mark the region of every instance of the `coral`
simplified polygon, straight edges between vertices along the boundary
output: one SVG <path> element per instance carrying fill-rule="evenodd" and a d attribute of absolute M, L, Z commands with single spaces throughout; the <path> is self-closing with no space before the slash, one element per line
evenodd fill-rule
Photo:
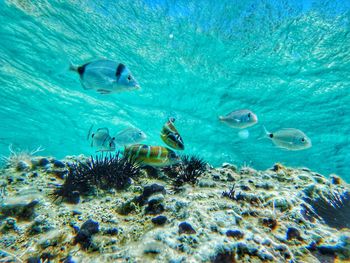
<path fill-rule="evenodd" d="M 350 192 L 345 192 L 341 194 L 336 192 L 325 195 L 321 195 L 316 198 L 311 198 L 307 197 L 303 199 L 312 207 L 303 206 L 306 218 L 310 219 L 313 217 L 317 217 L 321 219 L 328 225 L 334 228 L 339 229 L 346 228 L 350 228 L 350 223 L 349 219 L 350 215 Z"/>
<path fill-rule="evenodd" d="M 196 184 L 199 177 L 206 169 L 207 163 L 202 159 L 195 156 L 191 156 L 185 155 L 181 157 L 181 161 L 179 164 L 169 167 L 163 168 L 163 172 L 171 178 L 174 190 L 176 190 L 186 183 L 189 183 L 193 185 Z"/>
<path fill-rule="evenodd" d="M 104 156 L 96 156 L 95 158 L 91 157 L 91 159 L 86 162 L 81 162 L 79 161 L 72 164 L 69 168 L 69 172 L 63 185 L 59 186 L 54 192 L 55 197 L 62 196 L 69 202 L 76 198 L 77 191 L 81 195 L 86 195 L 92 192 L 97 187 L 105 190 L 108 189 L 122 189 L 126 187 L 131 183 L 131 179 L 137 177 L 140 171 L 139 167 L 136 163 L 125 157 L 121 157 L 119 152 L 114 155 Z"/>

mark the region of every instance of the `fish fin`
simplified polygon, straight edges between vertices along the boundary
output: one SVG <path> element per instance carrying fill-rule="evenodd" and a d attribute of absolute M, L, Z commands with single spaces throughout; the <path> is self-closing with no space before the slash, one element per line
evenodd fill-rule
<path fill-rule="evenodd" d="M 97 93 L 98 92 L 101 94 L 109 94 L 112 92 L 109 90 L 101 89 L 97 89 Z"/>
<path fill-rule="evenodd" d="M 89 129 L 88 132 L 87 136 L 87 140 L 89 140 L 91 133 L 91 132 L 93 128 L 93 124 L 92 124 Z"/>
<path fill-rule="evenodd" d="M 106 127 L 102 127 L 104 128 L 99 128 L 98 127 L 97 132 L 99 131 L 100 132 L 104 131 L 105 132 L 109 135 L 109 129 Z"/>
<path fill-rule="evenodd" d="M 117 68 L 116 70 L 116 74 L 117 80 L 118 81 L 123 71 L 125 70 L 126 66 L 124 64 L 120 63 Z"/>
<path fill-rule="evenodd" d="M 238 123 L 242 121 L 238 119 L 233 119 Z"/>

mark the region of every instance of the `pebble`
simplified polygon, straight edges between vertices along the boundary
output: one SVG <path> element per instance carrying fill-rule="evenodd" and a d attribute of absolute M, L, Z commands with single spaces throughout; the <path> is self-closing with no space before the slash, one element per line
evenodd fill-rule
<path fill-rule="evenodd" d="M 152 224 L 153 223 L 157 225 L 164 225 L 166 223 L 167 219 L 167 217 L 163 215 L 159 215 L 159 216 L 152 218 L 151 222 L 152 220 Z"/>
<path fill-rule="evenodd" d="M 186 222 L 181 222 L 178 227 L 179 227 L 178 232 L 180 234 L 184 233 L 187 234 L 194 234 L 196 233 L 195 229 L 191 226 L 192 225 Z"/>

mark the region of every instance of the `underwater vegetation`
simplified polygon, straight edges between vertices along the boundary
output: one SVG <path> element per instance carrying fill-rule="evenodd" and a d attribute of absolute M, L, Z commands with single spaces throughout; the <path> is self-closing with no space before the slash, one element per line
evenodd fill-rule
<path fill-rule="evenodd" d="M 136 178 L 140 171 L 139 165 L 133 161 L 125 157 L 121 157 L 121 155 L 118 151 L 115 155 L 104 156 L 102 155 L 94 157 L 85 162 L 78 161 L 72 164 L 69 168 L 69 172 L 63 184 L 58 187 L 54 192 L 54 195 L 58 197 L 60 196 L 66 199 L 66 201 L 76 203 L 79 199 L 79 195 L 86 195 L 92 193 L 97 187 L 104 190 L 111 189 L 122 189 L 130 185 L 132 178 Z"/>
<path fill-rule="evenodd" d="M 41 152 L 45 150 L 40 146 L 35 149 L 31 150 L 15 149 L 11 143 L 8 148 L 9 152 L 10 152 L 9 156 L 1 156 L 1 160 L 5 163 L 5 166 L 9 167 L 14 166 L 18 171 L 24 170 L 30 166 L 31 160 L 34 155 L 39 152 Z"/>
<path fill-rule="evenodd" d="M 321 196 L 313 199 L 311 198 L 307 198 L 304 200 L 312 206 L 312 210 L 305 207 L 305 210 L 307 210 L 308 216 L 321 218 L 325 223 L 331 227 L 338 229 L 350 228 L 350 193 L 348 192 L 342 193 L 344 194 L 331 193 L 326 196 Z"/>
<path fill-rule="evenodd" d="M 197 181 L 199 177 L 206 169 L 207 164 L 204 160 L 199 157 L 195 156 L 183 155 L 181 158 L 181 162 L 177 164 L 172 166 L 164 167 L 162 170 L 166 175 L 170 177 L 174 189 L 178 189 L 186 183 L 194 185 Z"/>

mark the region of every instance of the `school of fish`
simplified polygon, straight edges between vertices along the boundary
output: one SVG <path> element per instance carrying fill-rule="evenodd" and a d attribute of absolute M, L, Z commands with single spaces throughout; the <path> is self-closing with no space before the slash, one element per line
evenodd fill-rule
<path fill-rule="evenodd" d="M 95 148 L 97 152 L 111 152 L 124 147 L 124 155 L 143 165 L 159 167 L 172 165 L 177 163 L 181 160 L 179 156 L 175 151 L 183 151 L 185 147 L 182 137 L 175 126 L 175 118 L 170 117 L 161 129 L 160 137 L 167 146 L 154 146 L 139 143 L 145 140 L 147 136 L 142 130 L 133 127 L 129 127 L 119 132 L 115 136 L 111 136 L 108 128 L 104 127 L 92 132 L 93 126 L 89 127 L 88 138 L 91 142 L 91 147 Z M 82 87 L 86 90 L 95 90 L 101 94 L 109 94 L 141 89 L 139 83 L 133 76 L 131 72 L 123 63 L 119 63 L 111 60 L 97 60 L 86 63 L 80 66 L 70 65 L 70 70 L 78 73 Z M 268 132 L 264 126 L 264 138 L 271 140 L 273 144 L 279 148 L 292 151 L 304 150 L 312 147 L 311 139 L 302 131 L 294 128 L 283 128 L 274 132 Z M 249 131 L 246 129 L 253 126 L 258 123 L 258 117 L 254 112 L 248 109 L 233 110 L 224 116 L 218 116 L 219 121 L 235 129 L 239 129 L 238 134 L 240 138 L 245 139 L 249 138 Z"/>

